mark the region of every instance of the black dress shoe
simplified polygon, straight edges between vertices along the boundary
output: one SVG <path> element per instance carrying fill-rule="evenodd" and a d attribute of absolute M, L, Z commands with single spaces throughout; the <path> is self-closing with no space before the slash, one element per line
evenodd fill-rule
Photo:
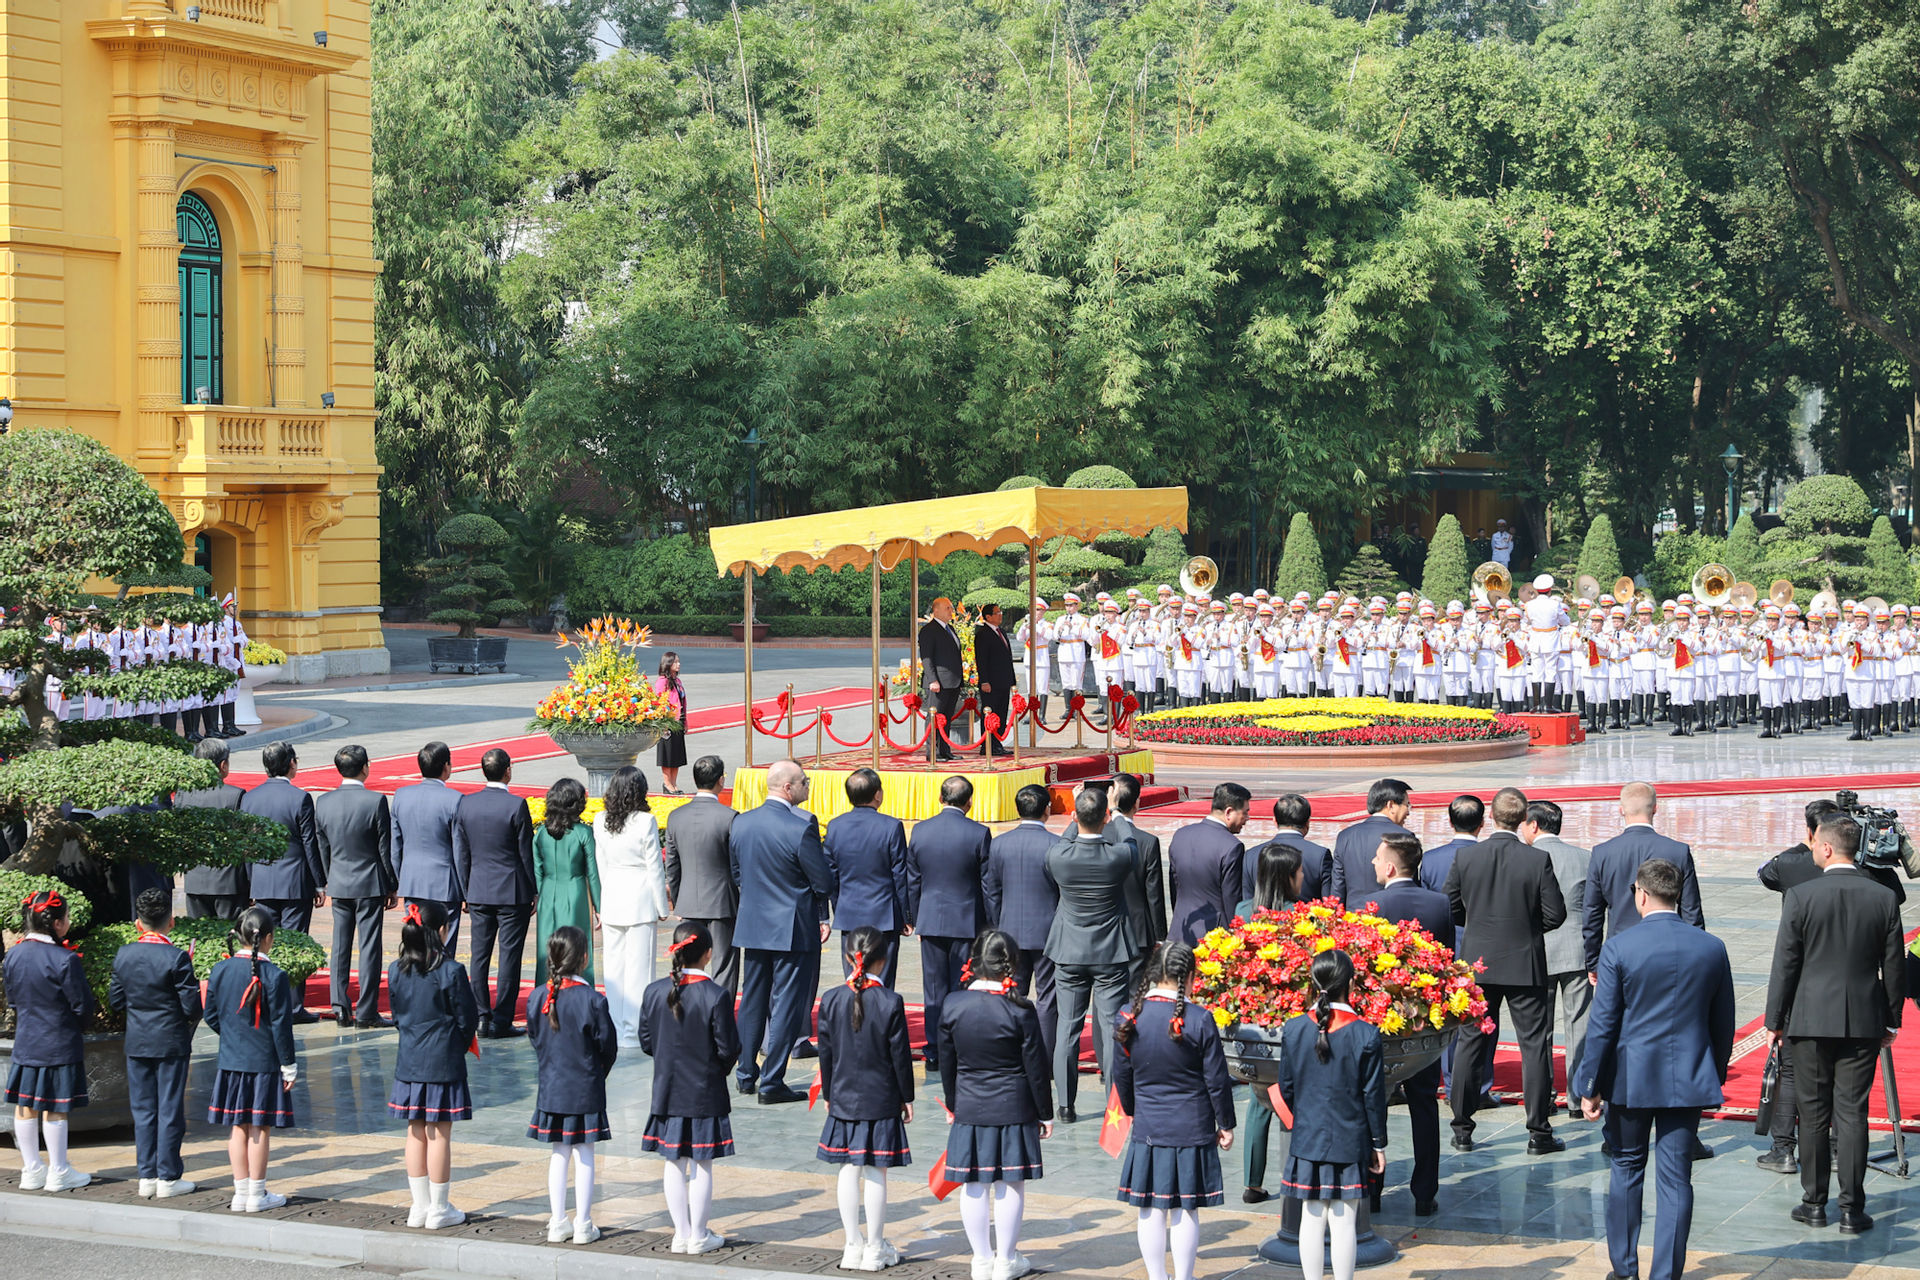
<path fill-rule="evenodd" d="M 1437 1202 L 1430 1200 L 1424 1200 L 1415 1202 L 1414 1212 L 1417 1217 L 1431 1217 L 1437 1213 Z"/>
<path fill-rule="evenodd" d="M 1757 1158 L 1755 1162 L 1758 1167 L 1782 1174 L 1797 1174 L 1799 1170 L 1795 1148 L 1788 1146 L 1777 1146 L 1762 1156 Z"/>
<path fill-rule="evenodd" d="M 817 1048 L 813 1041 L 803 1039 L 796 1042 L 790 1055 L 794 1059 L 812 1059 L 817 1058 L 818 1054 Z"/>
<path fill-rule="evenodd" d="M 1058 1123 L 1071 1124 L 1077 1123 L 1077 1113 L 1073 1107 L 1058 1107 L 1056 1117 Z"/>
<path fill-rule="evenodd" d="M 1566 1148 L 1566 1143 L 1564 1139 L 1549 1135 L 1545 1138 L 1535 1137 L 1530 1139 L 1527 1145 L 1527 1151 L 1529 1155 L 1538 1156 L 1548 1155 L 1563 1152 Z"/>
<path fill-rule="evenodd" d="M 355 1019 L 352 1025 L 357 1029 L 389 1029 L 395 1025 L 391 1018 L 377 1015 L 369 1019 Z"/>
<path fill-rule="evenodd" d="M 766 1089 L 758 1090 L 757 1100 L 760 1105 L 776 1105 L 804 1101 L 808 1095 L 797 1091 L 783 1083 Z"/>
<path fill-rule="evenodd" d="M 1807 1204 L 1803 1202 L 1792 1209 L 1790 1216 L 1793 1220 L 1809 1227 L 1824 1228 L 1829 1224 L 1824 1206 Z"/>
<path fill-rule="evenodd" d="M 524 1028 L 510 1024 L 494 1028 L 493 1039 L 509 1039 L 525 1036 L 526 1032 Z"/>
<path fill-rule="evenodd" d="M 1706 1145 L 1696 1137 L 1689 1158 L 1695 1162 L 1714 1158 L 1715 1154 L 1714 1150 Z"/>
<path fill-rule="evenodd" d="M 1874 1225 L 1873 1219 L 1863 1211 L 1843 1211 L 1839 1219 L 1838 1230 L 1844 1234 L 1858 1234 L 1872 1229 Z"/>
<path fill-rule="evenodd" d="M 743 1096 L 751 1096 L 757 1092 L 757 1080 L 751 1081 L 740 1081 L 736 1079 L 735 1085 L 737 1093 Z"/>
<path fill-rule="evenodd" d="M 1265 1202 L 1270 1198 L 1269 1193 L 1260 1187 L 1246 1187 L 1242 1193 L 1242 1199 L 1244 1203 L 1253 1204 Z"/>
<path fill-rule="evenodd" d="M 305 1025 L 317 1023 L 321 1020 L 320 1016 L 306 1009 L 302 1008 L 294 1011 L 289 1021 L 296 1025 Z"/>
<path fill-rule="evenodd" d="M 1471 1152 L 1476 1148 L 1472 1137 L 1464 1137 L 1455 1135 L 1451 1141 L 1452 1148 L 1456 1151 L 1465 1152 Z"/>

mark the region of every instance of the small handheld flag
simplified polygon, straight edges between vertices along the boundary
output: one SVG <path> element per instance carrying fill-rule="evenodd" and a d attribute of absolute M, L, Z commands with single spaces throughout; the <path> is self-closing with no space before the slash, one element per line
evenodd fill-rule
<path fill-rule="evenodd" d="M 946 1175 L 947 1162 L 944 1151 L 929 1171 L 928 1180 L 929 1189 L 936 1200 L 943 1200 L 963 1184 L 949 1180 Z"/>
<path fill-rule="evenodd" d="M 1117 639 L 1109 633 L 1102 632 L 1100 646 L 1101 658 L 1110 660 L 1117 657 L 1120 651 L 1120 647 Z"/>
<path fill-rule="evenodd" d="M 1505 644 L 1505 666 L 1509 671 L 1524 664 L 1524 655 L 1515 641 L 1509 637 Z"/>
<path fill-rule="evenodd" d="M 809 1110 L 812 1110 L 820 1098 L 822 1090 L 822 1076 L 817 1073 L 808 1091 Z"/>
<path fill-rule="evenodd" d="M 1284 1128 L 1290 1131 L 1293 1125 L 1293 1114 L 1281 1093 L 1279 1086 L 1275 1084 L 1268 1087 L 1267 1098 L 1272 1109 Z"/>
<path fill-rule="evenodd" d="M 1116 1087 L 1111 1085 L 1099 1141 L 1101 1149 L 1117 1159 L 1123 1154 L 1129 1142 L 1134 1119 L 1122 1108 Z"/>
<path fill-rule="evenodd" d="M 1690 651 L 1684 641 L 1675 640 L 1674 670 L 1684 670 L 1691 666 L 1693 660 Z"/>

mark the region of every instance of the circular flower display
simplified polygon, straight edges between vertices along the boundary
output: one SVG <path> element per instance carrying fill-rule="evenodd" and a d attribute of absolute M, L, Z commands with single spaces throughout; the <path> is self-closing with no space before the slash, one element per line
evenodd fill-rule
<path fill-rule="evenodd" d="M 1382 697 L 1352 698 L 1292 698 L 1252 702 L 1232 702 L 1157 711 L 1138 717 L 1135 735 L 1139 742 L 1200 745 L 1274 747 L 1372 746 L 1487 741 L 1528 736 L 1525 724 L 1517 718 L 1489 710 L 1420 703 L 1396 703 Z"/>

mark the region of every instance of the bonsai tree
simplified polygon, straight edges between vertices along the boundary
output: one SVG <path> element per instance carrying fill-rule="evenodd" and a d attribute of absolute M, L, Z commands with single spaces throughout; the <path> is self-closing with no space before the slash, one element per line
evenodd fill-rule
<path fill-rule="evenodd" d="M 424 575 L 439 585 L 432 599 L 435 609 L 429 616 L 430 622 L 457 626 L 459 639 L 473 639 L 480 625 L 494 625 L 503 615 L 525 612 L 527 607 L 511 595 L 511 578 L 498 561 L 499 552 L 511 542 L 510 534 L 494 519 L 476 512 L 452 517 L 440 526 L 436 535 L 442 555 L 423 564 Z"/>
<path fill-rule="evenodd" d="M 1464 533 L 1456 516 L 1448 512 L 1438 521 L 1426 555 L 1421 590 L 1423 595 L 1443 607 L 1450 601 L 1467 602 L 1470 598 L 1470 570 Z"/>
<path fill-rule="evenodd" d="M 1879 578 L 1867 566 L 1868 539 L 1864 534 L 1873 518 L 1871 505 L 1860 485 L 1847 476 L 1823 475 L 1802 480 L 1787 491 L 1781 503 L 1782 527 L 1769 530 L 1760 537 L 1761 559 L 1754 567 L 1754 583 L 1764 591 L 1769 580 L 1784 578 L 1792 581 L 1802 602 L 1824 588 L 1846 598 L 1874 595 Z"/>
<path fill-rule="evenodd" d="M 1576 574 L 1589 574 L 1601 583 L 1603 591 L 1610 591 L 1615 582 L 1622 574 L 1622 564 L 1610 516 L 1602 514 L 1594 517 L 1588 528 L 1577 563 Z"/>
<path fill-rule="evenodd" d="M 1408 589 L 1407 585 L 1394 571 L 1378 547 L 1373 542 L 1361 545 L 1336 580 L 1335 587 L 1345 594 L 1354 596 L 1364 601 L 1373 596 L 1384 596 L 1390 600 L 1400 591 Z"/>
<path fill-rule="evenodd" d="M 1277 571 L 1274 591 L 1277 596 L 1288 600 L 1303 590 L 1312 598 L 1320 596 L 1327 589 L 1327 576 L 1317 536 L 1306 513 L 1297 511 L 1292 518 L 1288 532 L 1284 540 L 1281 562 Z"/>

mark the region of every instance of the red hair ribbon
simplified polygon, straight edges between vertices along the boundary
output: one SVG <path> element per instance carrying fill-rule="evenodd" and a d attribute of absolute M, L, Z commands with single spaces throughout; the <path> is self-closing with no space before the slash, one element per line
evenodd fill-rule
<path fill-rule="evenodd" d="M 682 950 L 691 946 L 697 941 L 699 935 L 689 935 L 688 937 L 677 942 L 670 944 L 669 949 L 670 953 L 676 954 Z"/>
<path fill-rule="evenodd" d="M 963 986 L 969 984 L 973 981 L 973 965 L 971 959 L 963 963 L 963 967 L 961 975 L 961 981 Z"/>
<path fill-rule="evenodd" d="M 1176 1015 L 1170 1019 L 1170 1031 L 1175 1038 L 1179 1038 L 1183 1035 L 1184 1027 L 1184 1017 L 1181 1015 Z"/>
<path fill-rule="evenodd" d="M 866 958 L 864 951 L 857 951 L 850 957 L 850 971 L 846 985 L 857 993 L 861 989 L 863 980 L 866 976 L 864 967 Z"/>
<path fill-rule="evenodd" d="M 1001 980 L 1000 987 L 1000 994 L 1007 996 L 1011 996 L 1016 988 L 1016 983 L 1012 975 L 1010 974 Z"/>
<path fill-rule="evenodd" d="M 424 922 L 421 910 L 417 903 L 409 903 L 406 908 L 404 918 L 405 922 L 424 928 Z"/>
<path fill-rule="evenodd" d="M 246 1010 L 249 1000 L 253 999 L 253 1026 L 257 1028 L 261 1025 L 262 1011 L 265 1003 L 263 982 L 256 973 L 243 991 L 242 997 L 236 1008 L 236 1012 L 242 1012 Z"/>
<path fill-rule="evenodd" d="M 22 906 L 28 910 L 37 912 L 57 910 L 64 905 L 61 895 L 54 889 L 35 891 L 22 900 Z M 35 905 L 37 899 L 40 905 Z"/>

